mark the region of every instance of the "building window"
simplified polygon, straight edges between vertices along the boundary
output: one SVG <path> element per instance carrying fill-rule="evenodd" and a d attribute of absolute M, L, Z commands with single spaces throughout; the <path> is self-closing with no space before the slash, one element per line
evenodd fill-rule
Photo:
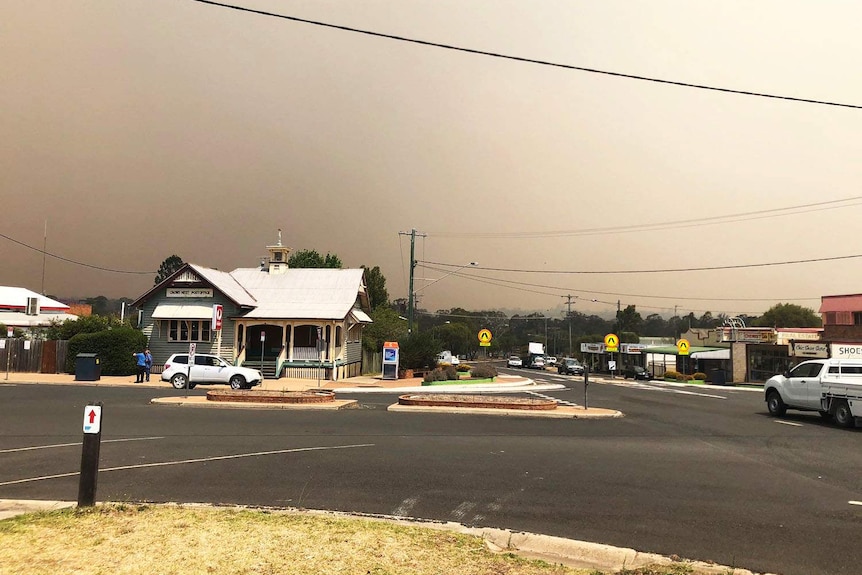
<path fill-rule="evenodd" d="M 825 315 L 825 324 L 828 325 L 836 325 L 837 321 L 837 316 L 836 312 L 827 312 L 823 315 Z"/>
<path fill-rule="evenodd" d="M 211 341 L 211 320 L 168 320 L 168 341 L 173 342 L 207 342 Z"/>
<path fill-rule="evenodd" d="M 862 312 L 853 312 L 853 324 L 856 325 L 862 325 Z"/>

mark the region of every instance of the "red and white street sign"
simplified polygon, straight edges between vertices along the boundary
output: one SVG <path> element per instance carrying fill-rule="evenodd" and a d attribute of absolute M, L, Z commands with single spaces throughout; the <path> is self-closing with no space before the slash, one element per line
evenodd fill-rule
<path fill-rule="evenodd" d="M 214 331 L 220 331 L 222 328 L 223 306 L 219 304 L 213 304 L 212 329 Z"/>
<path fill-rule="evenodd" d="M 84 411 L 83 432 L 86 434 L 96 434 L 100 433 L 102 409 L 102 406 L 94 405 L 87 405 Z"/>

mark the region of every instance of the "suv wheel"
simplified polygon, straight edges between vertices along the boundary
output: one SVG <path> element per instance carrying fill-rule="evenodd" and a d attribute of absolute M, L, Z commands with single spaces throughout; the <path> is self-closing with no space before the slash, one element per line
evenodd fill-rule
<path fill-rule="evenodd" d="M 786 413 L 787 407 L 784 403 L 779 393 L 772 389 L 768 394 L 766 400 L 769 413 L 774 416 L 781 417 Z"/>
<path fill-rule="evenodd" d="M 185 389 L 187 382 L 187 376 L 182 373 L 177 373 L 170 379 L 172 386 L 176 389 Z"/>
<path fill-rule="evenodd" d="M 235 375 L 230 378 L 229 383 L 231 389 L 238 390 L 244 388 L 246 385 L 245 379 L 240 375 Z"/>

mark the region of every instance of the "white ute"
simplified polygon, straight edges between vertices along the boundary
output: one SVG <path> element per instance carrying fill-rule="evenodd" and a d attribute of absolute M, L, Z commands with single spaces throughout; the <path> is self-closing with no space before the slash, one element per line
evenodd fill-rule
<path fill-rule="evenodd" d="M 845 427 L 854 427 L 857 419 L 862 419 L 862 360 L 835 360 L 823 359 L 802 362 L 787 373 L 774 376 L 764 384 L 765 398 L 769 412 L 774 416 L 782 417 L 788 409 L 819 412 L 826 420 L 834 418 L 836 423 Z"/>

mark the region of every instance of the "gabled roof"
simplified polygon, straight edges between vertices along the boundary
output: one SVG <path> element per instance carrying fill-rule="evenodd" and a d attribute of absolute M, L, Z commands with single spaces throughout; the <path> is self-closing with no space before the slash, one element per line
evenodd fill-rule
<path fill-rule="evenodd" d="M 194 264 L 186 263 L 175 272 L 134 301 L 131 305 L 137 307 L 166 285 L 172 283 L 175 279 L 189 271 L 199 276 L 201 280 L 211 285 L 240 307 L 252 307 L 256 305 L 255 299 L 228 273 L 216 269 L 208 268 Z"/>
<path fill-rule="evenodd" d="M 340 320 L 345 318 L 353 309 L 358 297 L 363 289 L 363 269 L 300 268 L 289 269 L 279 274 L 271 274 L 255 268 L 242 268 L 232 271 L 230 275 L 256 299 L 256 307 L 242 316 L 246 318 L 259 319 L 291 318 Z"/>
<path fill-rule="evenodd" d="M 11 308 L 20 308 L 26 311 L 27 302 L 28 298 L 38 298 L 40 310 L 52 312 L 63 313 L 69 309 L 69 306 L 60 302 L 37 293 L 25 288 L 6 286 L 0 286 L 0 308 L 10 309 Z"/>

